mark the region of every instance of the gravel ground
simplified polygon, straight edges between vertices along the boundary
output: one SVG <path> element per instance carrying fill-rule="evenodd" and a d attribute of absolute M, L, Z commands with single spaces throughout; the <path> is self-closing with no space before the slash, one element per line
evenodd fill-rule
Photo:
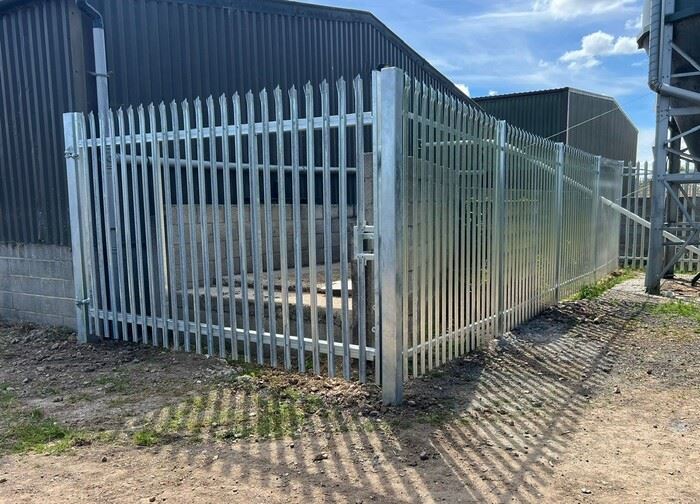
<path fill-rule="evenodd" d="M 498 340 L 489 350 L 460 359 L 406 386 L 406 405 L 396 408 L 382 408 L 377 387 L 290 373 L 119 343 L 77 346 L 69 332 L 26 326 L 0 325 L 0 502 L 6 502 L 301 502 L 698 502 L 700 489 L 694 469 L 700 466 L 700 323 L 691 310 L 682 316 L 659 309 L 661 303 L 699 303 L 698 291 L 683 280 L 664 284 L 665 297 L 654 298 L 644 295 L 641 277 L 617 286 L 600 298 L 559 304 Z"/>

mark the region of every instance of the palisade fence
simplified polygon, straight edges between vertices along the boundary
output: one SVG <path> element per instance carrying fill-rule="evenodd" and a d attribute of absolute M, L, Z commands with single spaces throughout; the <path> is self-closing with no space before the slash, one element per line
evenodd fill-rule
<path fill-rule="evenodd" d="M 120 109 L 97 118 L 69 112 L 64 119 L 79 340 L 111 338 L 306 371 L 381 382 L 385 403 L 400 403 L 404 381 L 472 350 L 618 267 L 620 215 L 602 202 L 621 202 L 621 165 L 529 134 L 407 78 L 400 69 L 386 68 L 372 75 L 371 96 L 365 96 L 359 76 L 349 90 L 341 78 L 334 87 L 306 85 L 300 98 L 296 90 L 267 92 L 176 104 Z"/>
<path fill-rule="evenodd" d="M 623 189 L 622 206 L 645 221 L 651 221 L 651 172 L 652 168 L 649 163 L 645 162 L 629 166 L 625 166 L 623 174 Z M 638 220 L 624 218 L 621 229 L 620 258 L 621 265 L 628 268 L 641 269 L 645 268 L 647 259 L 649 234 L 649 227 Z M 692 218 L 692 222 L 697 222 L 700 217 L 697 213 L 700 206 L 700 188 L 698 184 L 688 184 L 683 187 L 685 193 L 678 196 L 688 214 Z M 700 254 L 687 250 L 676 264 L 675 271 L 679 273 L 697 273 L 700 269 Z M 675 216 L 667 215 L 669 221 L 674 220 L 679 223 L 676 235 L 682 237 L 690 230 L 683 223 L 689 221 L 682 215 Z M 679 173 L 689 173 L 695 170 L 692 163 L 684 162 L 679 165 Z"/>

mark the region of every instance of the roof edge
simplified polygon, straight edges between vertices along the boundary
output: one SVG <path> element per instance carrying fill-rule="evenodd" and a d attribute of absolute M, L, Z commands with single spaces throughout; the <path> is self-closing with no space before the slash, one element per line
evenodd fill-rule
<path fill-rule="evenodd" d="M 480 101 L 495 100 L 503 98 L 509 98 L 523 96 L 529 96 L 541 94 L 552 94 L 566 91 L 572 89 L 568 87 L 562 87 L 560 88 L 555 88 L 540 90 L 535 90 L 502 94 L 491 95 L 471 98 L 475 101 Z"/>

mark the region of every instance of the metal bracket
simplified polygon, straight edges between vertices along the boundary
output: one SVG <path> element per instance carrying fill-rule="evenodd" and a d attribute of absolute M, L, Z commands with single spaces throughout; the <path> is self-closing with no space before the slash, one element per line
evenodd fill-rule
<path fill-rule="evenodd" d="M 67 159 L 78 159 L 79 155 L 71 150 L 72 149 L 68 149 L 64 151 L 64 157 Z"/>
<path fill-rule="evenodd" d="M 368 239 L 374 241 L 375 237 L 375 227 L 370 225 L 358 226 L 357 225 L 353 227 L 353 240 L 355 256 L 356 259 L 365 263 L 370 260 L 374 260 L 375 256 L 373 251 L 369 251 L 365 250 L 365 243 Z"/>
<path fill-rule="evenodd" d="M 82 299 L 84 300 L 76 299 L 75 302 L 76 306 L 80 307 L 83 306 L 87 306 L 91 304 L 91 298 L 87 297 L 89 298 Z"/>
<path fill-rule="evenodd" d="M 92 76 L 97 77 L 103 77 L 110 78 L 113 72 L 102 73 L 100 72 L 88 71 L 87 73 Z"/>

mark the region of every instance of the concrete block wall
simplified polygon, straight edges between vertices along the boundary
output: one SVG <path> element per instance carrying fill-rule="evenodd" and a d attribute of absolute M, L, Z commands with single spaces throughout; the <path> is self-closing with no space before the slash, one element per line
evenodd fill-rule
<path fill-rule="evenodd" d="M 70 248 L 52 245 L 22 244 L 0 244 L 0 318 L 10 321 L 22 321 L 75 328 L 75 311 L 72 261 Z"/>
<path fill-rule="evenodd" d="M 206 211 L 210 277 L 215 278 L 215 249 L 218 245 L 221 254 L 223 271 L 226 275 L 226 241 L 225 210 L 223 205 L 219 205 L 218 218 L 220 229 L 220 239 L 216 241 L 213 230 L 214 214 L 213 205 L 207 205 Z M 295 239 L 299 238 L 294 233 L 292 205 L 287 204 L 286 211 L 287 258 L 288 267 L 294 267 L 294 255 Z M 316 204 L 315 213 L 316 251 L 317 263 L 322 264 L 324 255 L 323 207 Z M 340 261 L 340 222 L 338 205 L 333 205 L 331 208 L 332 248 L 333 261 Z M 171 207 L 173 220 L 170 233 L 174 240 L 173 245 L 174 254 L 171 260 L 171 270 L 180 272 L 180 246 L 178 234 L 178 216 L 177 207 Z M 278 204 L 273 204 L 272 208 L 273 260 L 275 269 L 280 268 L 279 243 L 280 228 Z M 308 206 L 304 203 L 301 208 L 301 245 L 303 266 L 308 266 Z M 233 227 L 233 266 L 236 274 L 240 272 L 240 258 L 238 220 L 238 212 L 235 206 L 232 210 L 231 220 Z M 244 212 L 248 272 L 252 271 L 252 253 L 250 209 L 246 204 Z M 184 243 L 188 259 L 191 249 L 189 207 L 184 205 L 183 223 L 184 229 Z M 195 204 L 195 226 L 196 232 L 195 243 L 201 266 L 202 243 L 200 221 L 200 206 Z M 351 252 L 353 227 L 355 223 L 355 208 L 351 206 L 348 210 L 348 239 L 349 255 Z M 265 233 L 261 231 L 260 236 L 263 270 L 266 270 L 266 252 Z M 264 228 L 264 219 L 263 208 L 261 205 L 261 228 Z M 191 279 L 188 279 L 188 286 L 191 287 Z"/>

